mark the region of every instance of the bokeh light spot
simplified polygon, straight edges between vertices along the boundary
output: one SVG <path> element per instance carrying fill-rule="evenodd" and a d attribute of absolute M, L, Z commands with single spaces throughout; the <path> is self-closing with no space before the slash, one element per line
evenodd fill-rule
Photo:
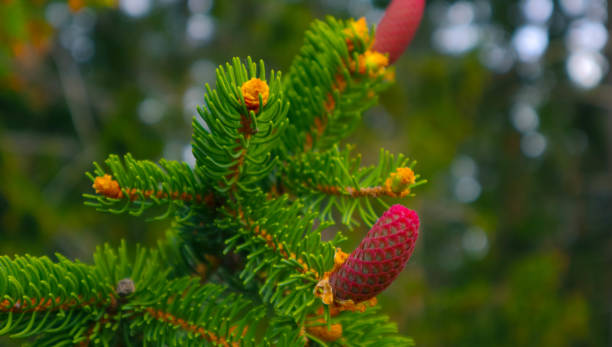
<path fill-rule="evenodd" d="M 465 232 L 462 238 L 462 243 L 463 247 L 467 254 L 475 258 L 479 259 L 483 257 L 487 254 L 489 247 L 489 241 L 487 235 L 481 228 L 477 227 L 472 227 Z"/>
<path fill-rule="evenodd" d="M 567 72 L 571 80 L 580 88 L 589 89 L 598 85 L 607 71 L 607 63 L 604 57 L 599 52 L 579 51 L 569 55 L 566 66 Z"/>
<path fill-rule="evenodd" d="M 459 178 L 464 176 L 468 176 L 473 177 L 477 175 L 478 168 L 474 160 L 470 157 L 466 155 L 461 155 L 455 158 L 451 166 L 451 172 L 454 177 Z"/>
<path fill-rule="evenodd" d="M 119 7 L 123 12 L 129 16 L 134 17 L 141 17 L 147 14 L 150 10 L 152 6 L 151 0 L 119 0 Z"/>
<path fill-rule="evenodd" d="M 53 27 L 57 28 L 63 25 L 70 17 L 70 11 L 67 4 L 63 3 L 53 2 L 48 5 L 45 10 L 45 18 Z"/>
<path fill-rule="evenodd" d="M 73 40 L 70 49 L 73 57 L 77 62 L 81 63 L 89 61 L 94 55 L 95 50 L 93 41 L 89 37 L 85 36 L 79 36 Z"/>
<path fill-rule="evenodd" d="M 531 105 L 521 102 L 514 104 L 510 114 L 511 121 L 516 130 L 522 133 L 529 132 L 536 130 L 539 124 L 539 118 L 537 113 Z"/>
<path fill-rule="evenodd" d="M 546 50 L 548 46 L 548 34 L 545 28 L 537 25 L 525 25 L 518 29 L 515 33 L 512 39 L 513 45 L 517 53 L 520 60 L 526 62 L 534 62 L 538 60 Z"/>
<path fill-rule="evenodd" d="M 560 3 L 561 7 L 566 14 L 572 16 L 578 16 L 584 13 L 586 9 L 587 1 L 589 0 L 560 0 Z"/>
<path fill-rule="evenodd" d="M 197 114 L 197 106 L 203 102 L 203 94 L 204 92 L 202 87 L 196 85 L 191 87 L 184 93 L 183 98 L 183 107 L 184 113 L 187 118 L 186 119 L 188 123 L 191 123 L 191 120 L 194 115 Z"/>
<path fill-rule="evenodd" d="M 448 54 L 457 55 L 465 53 L 475 47 L 480 37 L 480 33 L 478 29 L 475 25 L 460 25 L 456 26 L 441 27 L 435 30 L 432 37 L 433 43 L 439 51 Z"/>
<path fill-rule="evenodd" d="M 216 65 L 212 61 L 204 59 L 195 61 L 190 68 L 190 76 L 194 82 L 208 82 L 214 84 L 215 78 Z M 211 88 L 214 88 L 214 85 L 211 85 Z"/>
<path fill-rule="evenodd" d="M 537 132 L 531 132 L 524 135 L 521 140 L 521 149 L 524 155 L 531 158 L 535 158 L 541 156 L 545 152 L 547 145 L 547 141 L 545 137 L 541 134 Z"/>
<path fill-rule="evenodd" d="M 189 19 L 187 23 L 187 34 L 190 39 L 194 41 L 202 42 L 206 42 L 210 40 L 213 36 L 214 32 L 214 24 L 213 20 L 209 16 L 201 14 L 193 14 Z"/>
<path fill-rule="evenodd" d="M 138 114 L 139 118 L 143 123 L 148 124 L 154 124 L 159 122 L 163 117 L 165 110 L 165 105 L 157 99 L 149 97 L 141 102 L 138 108 Z"/>
<path fill-rule="evenodd" d="M 524 16 L 529 21 L 537 23 L 545 23 L 551 17 L 553 10 L 553 4 L 551 0 L 523 0 L 521 4 L 521 8 Z"/>
<path fill-rule="evenodd" d="M 196 13 L 205 13 L 209 12 L 212 8 L 213 4 L 213 0 L 188 0 L 188 7 L 191 12 Z"/>
<path fill-rule="evenodd" d="M 471 2 L 463 1 L 458 1 L 453 4 L 448 8 L 447 17 L 448 23 L 451 25 L 463 25 L 468 24 L 472 22 L 475 16 L 475 11 L 474 6 Z"/>
<path fill-rule="evenodd" d="M 454 193 L 457 200 L 463 203 L 469 203 L 473 202 L 477 200 L 481 193 L 481 186 L 479 182 L 475 178 L 468 176 L 463 176 L 457 180 L 454 189 Z"/>
<path fill-rule="evenodd" d="M 582 49 L 591 50 L 601 50 L 607 42 L 608 38 L 608 33 L 606 27 L 600 22 L 588 20 L 579 20 L 572 23 L 567 33 L 566 39 L 566 43 L 569 49 L 573 51 Z"/>

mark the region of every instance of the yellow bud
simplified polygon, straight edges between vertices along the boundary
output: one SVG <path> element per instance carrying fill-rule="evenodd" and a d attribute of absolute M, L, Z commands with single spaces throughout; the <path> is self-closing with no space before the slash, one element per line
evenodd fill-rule
<path fill-rule="evenodd" d="M 410 192 L 410 185 L 415 184 L 416 179 L 415 175 L 412 169 L 408 167 L 401 167 L 394 172 L 390 174 L 389 178 L 385 182 L 385 189 L 389 192 L 391 192 L 402 197 L 407 196 Z"/>
<path fill-rule="evenodd" d="M 260 103 L 259 96 L 261 95 L 263 106 L 265 106 L 268 100 L 269 94 L 269 88 L 268 84 L 264 81 L 258 78 L 253 78 L 248 81 L 242 84 L 241 91 L 243 95 L 245 103 L 248 109 L 251 109 L 256 111 L 259 110 Z"/>
<path fill-rule="evenodd" d="M 110 198 L 121 198 L 123 195 L 120 188 L 118 182 L 112 179 L 112 176 L 105 174 L 106 175 L 96 177 L 92 186 L 95 190 L 97 194 L 101 194 Z"/>
<path fill-rule="evenodd" d="M 354 45 L 353 41 L 356 37 L 367 43 L 369 40 L 369 31 L 365 17 L 361 17 L 358 21 L 352 20 L 348 27 L 342 30 L 346 37 L 346 41 L 349 51 L 352 51 L 354 49 Z"/>

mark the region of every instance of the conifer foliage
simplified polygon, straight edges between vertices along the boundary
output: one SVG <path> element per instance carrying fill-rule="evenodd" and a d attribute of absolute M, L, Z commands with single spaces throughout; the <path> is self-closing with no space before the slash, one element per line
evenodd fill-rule
<path fill-rule="evenodd" d="M 30 256 L 0 257 L 0 335 L 23 338 L 37 346 L 76 345 L 111 345 L 326 346 L 411 345 L 411 339 L 398 335 L 396 326 L 380 313 L 374 296 L 385 288 L 399 274 L 413 250 L 418 228 L 418 216 L 402 206 L 394 206 L 376 222 L 382 210 L 412 195 L 412 189 L 425 182 L 413 170 L 415 162 L 381 149 L 379 164 L 364 167 L 350 145 L 344 149 L 338 144 L 358 123 L 364 110 L 377 102 L 377 94 L 391 83 L 395 75 L 386 52 L 372 49 L 376 35 L 363 19 L 345 21 L 332 18 L 314 22 L 306 34 L 304 44 L 285 77 L 275 71 L 267 72 L 264 63 L 236 58 L 217 69 L 216 90 L 206 85 L 204 101 L 193 121 L 192 146 L 197 165 L 162 160 L 158 163 L 114 154 L 90 173 L 94 193 L 84 195 L 87 204 L 103 212 L 120 213 L 171 220 L 171 227 L 155 249 L 136 248 L 131 256 L 123 243 L 116 249 L 106 245 L 98 249 L 91 265 L 57 256 L 57 260 Z M 360 221 L 373 228 L 351 257 L 339 249 L 345 239 L 341 231 L 330 241 L 321 241 L 321 230 L 336 225 L 354 226 Z M 387 266 L 378 279 L 377 266 Z"/>

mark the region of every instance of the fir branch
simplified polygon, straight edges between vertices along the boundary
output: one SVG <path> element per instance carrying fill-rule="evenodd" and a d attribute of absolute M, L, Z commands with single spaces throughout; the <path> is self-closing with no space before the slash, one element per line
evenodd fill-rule
<path fill-rule="evenodd" d="M 339 21 L 329 17 L 325 22 L 316 20 L 306 33 L 303 47 L 291 66 L 286 82 L 287 93 L 293 103 L 289 114 L 292 130 L 288 132 L 284 138 L 285 145 L 291 153 L 297 153 L 306 150 L 326 149 L 348 135 L 355 127 L 361 118 L 362 112 L 377 102 L 377 93 L 386 88 L 392 79 L 393 69 L 387 68 L 388 62 L 383 55 L 369 50 L 372 40 L 364 21 Z"/>
<path fill-rule="evenodd" d="M 264 346 L 305 346 L 308 342 L 305 335 L 305 331 L 299 327 L 293 319 L 289 317 L 279 316 L 274 316 L 270 321 L 263 340 Z"/>
<path fill-rule="evenodd" d="M 127 253 L 124 246 L 116 253 L 107 246 L 103 251 L 98 253 L 95 266 L 107 272 L 108 278 L 116 279 L 130 273 L 137 290 L 121 305 L 119 311 L 123 320 L 122 328 L 129 332 L 126 338 L 140 336 L 144 343 L 176 345 L 200 345 L 204 343 L 224 346 L 255 345 L 255 334 L 257 322 L 261 319 L 264 311 L 249 300 L 236 293 L 228 294 L 224 286 L 212 284 L 201 284 L 199 278 L 191 277 L 183 277 L 169 278 L 170 268 L 166 267 L 157 251 L 149 251 L 137 250 L 135 260 L 130 264 L 127 260 Z M 110 269 L 119 269 L 114 272 Z"/>
<path fill-rule="evenodd" d="M 315 342 L 321 346 L 414 346 L 412 339 L 399 335 L 396 324 L 392 323 L 386 315 L 380 313 L 380 308 L 375 301 L 369 305 L 364 305 L 358 309 L 346 310 L 339 310 L 335 307 L 325 311 L 321 306 L 315 314 L 310 316 L 305 320 L 303 329 L 308 340 Z"/>
<path fill-rule="evenodd" d="M 280 74 L 272 71 L 268 80 L 263 62 L 256 64 L 249 57 L 244 65 L 238 58 L 217 69 L 216 91 L 206 84 L 205 105 L 198 108 L 199 119 L 194 119 L 193 150 L 197 165 L 193 170 L 187 164 L 162 160 L 159 164 L 111 155 L 106 161 L 109 173 L 96 164 L 91 178 L 96 194 L 85 194 L 89 204 L 103 211 L 139 215 L 151 207 L 167 208 L 159 218 L 172 216 L 174 220 L 165 240 L 159 242 L 159 250 L 136 249 L 134 257 L 129 256 L 124 243 L 116 250 L 106 245 L 95 252 L 93 266 L 60 257 L 55 263 L 44 257 L 0 257 L 0 335 L 39 338 L 33 343 L 43 346 L 78 344 L 83 346 L 124 344 L 248 346 L 258 344 L 280 346 L 312 344 L 331 346 L 409 345 L 412 341 L 397 335 L 397 329 L 386 317 L 360 303 L 323 307 L 313 289 L 342 263 L 343 255 L 337 247 L 344 238 L 339 231 L 333 241 L 321 242 L 321 231 L 333 224 L 332 213 L 338 211 L 345 225 L 353 225 L 356 212 L 369 225 L 377 219 L 374 203 L 386 206 L 384 199 L 411 196 L 411 189 L 426 182 L 411 170 L 416 162 L 381 151 L 379 165 L 360 168 L 360 157 L 352 157 L 350 148 L 341 151 L 336 144 L 353 130 L 365 109 L 376 103 L 378 92 L 385 88 L 393 77 L 386 56 L 371 49 L 373 35 L 363 20 L 342 22 L 331 18 L 315 22 L 306 34 L 305 43 L 282 84 Z M 262 336 L 256 337 L 266 314 L 272 315 Z"/>
<path fill-rule="evenodd" d="M 251 302 L 237 294 L 227 294 L 222 286 L 211 284 L 199 285 L 196 279 L 183 278 L 169 283 L 161 290 L 156 290 L 157 299 L 153 297 L 140 299 L 131 303 L 136 311 L 140 311 L 143 315 L 143 321 L 133 321 L 131 325 L 144 324 L 143 337 L 145 341 L 157 344 L 180 345 L 186 340 L 194 344 L 206 342 L 222 346 L 255 345 L 255 334 L 257 322 L 262 318 L 265 312 L 261 307 L 253 306 Z M 176 334 L 177 330 L 185 334 Z"/>
<path fill-rule="evenodd" d="M 332 322 L 342 325 L 342 337 L 337 341 L 337 345 L 344 346 L 387 346 L 391 347 L 398 346 L 414 346 L 413 340 L 399 334 L 395 323 L 389 321 L 388 316 L 380 313 L 380 306 L 376 306 L 368 308 L 363 312 L 354 312 L 346 311 L 339 314 Z"/>
<path fill-rule="evenodd" d="M 166 212 L 156 218 L 160 219 L 172 215 L 178 210 L 191 205 L 204 206 L 214 209 L 216 202 L 209 184 L 199 169 L 192 170 L 187 164 L 173 161 L 161 160 L 159 166 L 152 162 L 145 160 L 136 160 L 129 153 L 121 159 L 117 155 L 112 155 L 105 161 L 110 170 L 110 176 L 96 162 L 94 173 L 86 173 L 92 181 L 96 194 L 83 194 L 87 198 L 86 205 L 94 206 L 99 211 L 118 213 L 128 212 L 133 215 L 140 215 L 146 210 L 154 206 L 167 206 Z"/>
<path fill-rule="evenodd" d="M 337 210 L 342 216 L 342 223 L 349 226 L 358 224 L 353 217 L 356 212 L 370 227 L 378 217 L 372 204 L 372 200 L 385 208 L 389 207 L 382 197 L 400 198 L 413 195 L 411 189 L 425 183 L 418 174 L 414 174 L 412 169 L 416 163 L 401 155 L 394 156 L 387 151 L 381 150 L 378 164 L 374 166 L 360 167 L 360 156 L 355 157 L 351 156 L 352 147 L 348 146 L 343 150 L 335 146 L 324 152 L 307 152 L 291 158 L 291 164 L 284 167 L 281 179 L 284 188 L 291 193 L 301 197 L 309 209 L 321 209 L 319 217 L 323 220 L 333 220 L 333 210 Z"/>
<path fill-rule="evenodd" d="M 269 88 L 266 79 L 264 61 L 260 61 L 258 72 L 257 65 L 248 57 L 246 66 L 236 57 L 231 64 L 217 68 L 217 90 L 211 90 L 210 86 L 206 84 L 205 107 L 198 107 L 198 112 L 205 125 L 194 119 L 193 150 L 198 166 L 217 191 L 226 192 L 238 188 L 242 190 L 252 190 L 257 182 L 265 178 L 277 163 L 277 157 L 271 154 L 276 150 L 280 137 L 287 123 L 286 116 L 289 106 L 288 102 L 284 99 L 279 73 L 271 72 Z"/>
<path fill-rule="evenodd" d="M 238 212 L 238 217 L 229 212 L 226 218 L 218 222 L 220 227 L 238 230 L 236 235 L 228 239 L 225 252 L 232 250 L 245 253 L 246 263 L 240 275 L 245 284 L 260 278 L 259 292 L 263 301 L 271 304 L 280 315 L 293 317 L 296 322 L 303 320 L 307 312 L 312 308 L 316 301 L 313 290 L 317 280 L 333 266 L 334 252 L 338 243 L 344 239 L 340 232 L 332 242 L 321 242 L 320 233 L 329 224 L 321 223 L 318 227 L 314 226 L 316 212 L 304 212 L 304 206 L 300 201 L 290 202 L 287 196 L 282 196 L 274 200 L 266 200 L 262 192 L 246 197 L 239 197 L 232 207 Z"/>
<path fill-rule="evenodd" d="M 109 308 L 114 306 L 116 302 L 112 289 L 102 278 L 101 274 L 91 267 L 79 262 L 72 262 L 60 256 L 59 262 L 53 263 L 48 257 L 17 256 L 12 259 L 4 255 L 0 259 L 0 293 L 3 293 L 0 310 L 0 335 L 9 335 L 14 338 L 23 338 L 43 334 L 52 334 L 70 331 L 71 335 L 64 337 L 77 343 L 84 333 L 89 322 L 100 319 Z"/>
<path fill-rule="evenodd" d="M 0 306 L 0 334 L 18 338 L 44 335 L 35 342 L 40 345 L 78 344 L 83 345 L 105 345 L 114 344 L 120 340 L 141 339 L 146 343 L 177 345 L 186 339 L 194 344 L 204 341 L 212 344 L 228 346 L 255 344 L 255 327 L 264 313 L 261 308 L 237 294 L 227 294 L 224 287 L 212 284 L 201 284 L 197 278 L 188 277 L 168 278 L 170 271 L 164 264 L 157 251 L 148 251 L 138 247 L 134 259 L 129 257 L 124 243 L 117 251 L 107 246 L 98 249 L 94 256 L 94 265 L 71 261 L 59 256 L 59 262 L 54 263 L 46 257 L 0 257 L 0 288 L 4 294 Z"/>

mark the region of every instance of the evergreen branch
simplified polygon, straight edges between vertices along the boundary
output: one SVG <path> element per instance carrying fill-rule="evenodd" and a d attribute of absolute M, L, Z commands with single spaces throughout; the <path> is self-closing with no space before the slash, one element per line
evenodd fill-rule
<path fill-rule="evenodd" d="M 93 187 L 96 191 L 96 195 L 90 194 L 83 195 L 90 200 L 85 203 L 101 211 L 116 213 L 128 212 L 133 215 L 141 215 L 146 209 L 156 206 L 167 206 L 167 211 L 157 218 L 165 218 L 183 207 L 191 205 L 203 205 L 213 209 L 216 203 L 206 178 L 199 169 L 192 170 L 187 164 L 173 161 L 161 160 L 159 166 L 147 160 L 137 161 L 129 153 L 121 160 L 117 155 L 111 155 L 105 162 L 110 169 L 111 175 L 107 174 L 98 164 L 94 163 L 95 167 L 94 174 L 86 173 L 93 182 Z"/>
<path fill-rule="evenodd" d="M 256 194 L 238 198 L 232 208 L 239 212 L 237 217 L 228 212 L 228 217 L 218 222 L 219 226 L 226 229 L 236 228 L 238 233 L 226 241 L 227 245 L 225 252 L 232 250 L 245 253 L 246 263 L 239 277 L 247 284 L 255 279 L 260 279 L 259 292 L 263 301 L 271 304 L 280 315 L 293 317 L 296 322 L 302 321 L 308 311 L 312 308 L 316 301 L 313 290 L 317 280 L 333 266 L 334 252 L 338 243 L 344 239 L 340 232 L 332 242 L 321 242 L 320 237 L 321 231 L 329 225 L 323 222 L 317 227 L 313 226 L 317 214 L 313 212 L 304 212 L 304 207 L 300 201 L 290 202 L 286 195 L 273 200 L 266 200 L 263 193 L 257 192 Z"/>
<path fill-rule="evenodd" d="M 322 307 L 318 310 L 316 314 L 308 317 L 304 324 L 304 329 L 307 339 L 316 343 L 321 346 L 414 346 L 412 339 L 404 337 L 398 334 L 397 327 L 394 323 L 390 322 L 387 316 L 379 313 L 380 309 L 375 302 L 367 307 L 364 305 L 359 309 L 338 311 L 332 307 L 330 311 L 324 311 Z"/>
<path fill-rule="evenodd" d="M 412 340 L 399 335 L 395 324 L 389 321 L 388 317 L 379 313 L 380 309 L 375 298 L 364 303 L 335 306 L 337 305 L 319 307 L 315 314 L 308 316 L 304 324 L 304 328 L 307 338 L 323 346 L 371 346 L 381 344 L 385 346 L 413 346 Z"/>
<path fill-rule="evenodd" d="M 58 263 L 54 263 L 47 257 L 38 258 L 27 255 L 23 257 L 17 256 L 12 259 L 6 256 L 0 257 L 0 291 L 3 295 L 0 304 L 0 335 L 9 335 L 14 338 L 24 338 L 43 333 L 48 333 L 63 330 L 72 330 L 76 332 L 76 336 L 83 333 L 83 328 L 87 321 L 94 320 L 101 316 L 114 301 L 112 294 L 112 289 L 104 285 L 99 276 L 86 265 L 61 258 Z"/>
<path fill-rule="evenodd" d="M 157 241 L 158 248 L 162 262 L 168 266 L 171 270 L 169 277 L 174 278 L 193 275 L 195 273 L 203 277 L 202 274 L 206 272 L 206 271 L 198 261 L 192 249 L 182 236 L 180 229 L 176 227 L 177 223 L 176 220 L 171 227 L 166 232 L 165 238 Z"/>
<path fill-rule="evenodd" d="M 185 339 L 192 344 L 200 344 L 207 341 L 215 345 L 234 346 L 238 344 L 254 345 L 254 329 L 247 329 L 247 325 L 254 326 L 261 318 L 262 312 L 261 308 L 255 307 L 250 301 L 235 294 L 227 295 L 224 287 L 212 284 L 201 285 L 198 278 L 186 277 L 169 278 L 170 268 L 163 263 L 158 251 L 137 250 L 133 263 L 129 263 L 125 246 L 122 245 L 117 253 L 108 247 L 98 251 L 94 257 L 96 267 L 105 274 L 111 283 L 128 274 L 133 281 L 136 288 L 127 301 L 121 304 L 119 311 L 124 322 L 123 327 L 132 336 L 142 335 L 143 341 L 158 344 L 178 345 L 183 344 Z"/>
<path fill-rule="evenodd" d="M 352 146 L 342 150 L 335 146 L 324 152 L 307 152 L 291 158 L 291 165 L 285 165 L 281 179 L 284 188 L 293 194 L 302 197 L 303 201 L 308 202 L 307 208 L 317 208 L 321 210 L 319 217 L 323 220 L 332 220 L 334 209 L 340 212 L 343 224 L 350 226 L 357 223 L 352 216 L 357 211 L 366 224 L 371 226 L 378 217 L 370 200 L 388 208 L 382 197 L 400 198 L 413 195 L 411 189 L 425 183 L 412 169 L 416 163 L 401 155 L 395 156 L 386 151 L 381 150 L 378 164 L 374 166 L 360 167 L 360 157 L 351 157 Z"/>
<path fill-rule="evenodd" d="M 291 317 L 274 316 L 270 321 L 263 340 L 264 346 L 306 346 L 307 340 L 304 331 L 298 327 L 295 321 Z"/>
<path fill-rule="evenodd" d="M 229 346 L 244 345 L 254 345 L 254 329 L 248 329 L 246 325 L 255 326 L 262 316 L 262 310 L 246 299 L 236 294 L 227 295 L 224 287 L 212 284 L 200 284 L 199 278 L 187 277 L 169 278 L 170 269 L 163 266 L 158 252 L 138 250 L 132 264 L 128 263 L 125 247 L 121 247 L 116 254 L 108 247 L 97 253 L 95 266 L 107 274 L 107 278 L 117 279 L 127 273 L 133 281 L 136 290 L 120 306 L 118 313 L 122 319 L 122 328 L 129 332 L 127 336 L 141 336 L 145 343 L 165 344 L 175 346 L 184 344 L 185 340 L 191 345 L 201 345 L 204 341 L 216 345 Z M 105 324 L 105 331 L 109 331 Z"/>
<path fill-rule="evenodd" d="M 394 71 L 387 68 L 388 62 L 385 56 L 369 49 L 372 40 L 364 20 L 344 22 L 329 18 L 325 22 L 315 21 L 306 33 L 304 45 L 292 65 L 286 81 L 287 93 L 292 103 L 289 117 L 293 130 L 286 133 L 285 145 L 291 153 L 298 153 L 303 150 L 326 149 L 348 135 L 354 129 L 361 117 L 362 112 L 377 102 L 376 94 L 388 86 Z"/>
<path fill-rule="evenodd" d="M 193 344 L 206 342 L 222 346 L 255 345 L 255 326 L 266 312 L 260 307 L 254 307 L 250 301 L 236 294 L 227 294 L 224 287 L 212 284 L 199 285 L 196 279 L 182 278 L 169 283 L 161 290 L 154 291 L 158 297 L 143 298 L 139 301 L 132 302 L 135 311 L 140 311 L 144 318 L 136 323 L 136 319 L 130 324 L 134 326 L 144 324 L 143 335 L 144 341 L 157 344 L 180 345 L 186 340 Z M 177 334 L 180 330 L 185 334 Z"/>
<path fill-rule="evenodd" d="M 74 344 L 83 346 L 124 344 L 247 346 L 259 344 L 270 346 L 317 344 L 324 346 L 410 345 L 412 340 L 397 335 L 397 327 L 363 302 L 325 300 L 334 294 L 328 281 L 347 256 L 337 247 L 344 237 L 338 232 L 333 241 L 321 242 L 321 231 L 333 223 L 332 214 L 338 210 L 345 225 L 352 225 L 355 212 L 369 225 L 378 218 L 372 202 L 386 206 L 384 199 L 411 196 L 411 189 L 426 182 L 411 170 L 416 162 L 382 151 L 377 166 L 360 167 L 360 157 L 351 157 L 349 148 L 341 151 L 336 144 L 354 129 L 364 110 L 377 102 L 377 94 L 393 79 L 387 56 L 372 50 L 373 37 L 364 20 L 343 22 L 331 18 L 315 22 L 306 34 L 305 43 L 284 81 L 272 70 L 267 81 L 264 62 L 254 63 L 249 57 L 244 65 L 238 58 L 217 69 L 216 91 L 206 84 L 205 105 L 198 108 L 199 119 L 194 119 L 193 150 L 197 165 L 193 170 L 187 164 L 162 160 L 159 164 L 111 155 L 106 161 L 108 173 L 95 163 L 94 174 L 88 173 L 97 194 L 85 194 L 89 204 L 103 211 L 139 215 L 156 205 L 167 209 L 160 219 L 171 215 L 175 218 L 165 240 L 159 243 L 159 250 L 136 249 L 135 257 L 129 257 L 125 243 L 116 250 L 104 245 L 95 252 L 93 266 L 60 257 L 55 263 L 44 257 L 0 257 L 0 333 L 17 338 L 34 337 L 34 345 L 47 346 Z M 260 325 L 266 312 L 272 314 L 263 336 L 255 337 L 264 329 Z"/>
<path fill-rule="evenodd" d="M 225 237 L 225 233 L 217 228 L 213 228 L 203 222 L 198 222 L 201 213 L 194 213 L 190 218 L 182 220 L 178 217 L 173 221 L 171 226 L 166 232 L 166 239 L 158 241 L 158 247 L 162 261 L 170 267 L 172 271 L 168 277 L 173 278 L 185 276 L 198 276 L 202 281 L 206 281 L 219 264 L 219 257 L 223 248 L 223 241 Z"/>
<path fill-rule="evenodd" d="M 374 306 L 362 312 L 354 312 L 346 311 L 339 314 L 332 322 L 338 324 L 342 324 L 342 337 L 337 340 L 337 345 L 344 346 L 387 346 L 391 347 L 398 346 L 414 346 L 413 340 L 399 334 L 395 323 L 389 321 L 388 316 L 380 313 L 380 306 Z"/>
<path fill-rule="evenodd" d="M 134 259 L 129 259 L 126 247 L 124 243 L 116 251 L 107 246 L 98 249 L 94 256 L 94 265 L 87 265 L 62 258 L 55 264 L 46 257 L 0 257 L 0 288 L 4 294 L 0 306 L 0 335 L 9 335 L 14 338 L 21 338 L 44 335 L 44 339 L 37 340 L 37 345 L 77 344 L 85 346 L 114 344 L 119 340 L 141 336 L 144 342 L 174 345 L 179 345 L 186 339 L 194 344 L 204 342 L 225 346 L 255 345 L 255 326 L 264 313 L 261 308 L 237 294 L 227 294 L 224 287 L 212 284 L 201 285 L 198 279 L 189 277 L 168 278 L 170 271 L 163 264 L 158 252 L 138 248 Z"/>
<path fill-rule="evenodd" d="M 256 183 L 267 177 L 277 162 L 276 156 L 272 155 L 278 145 L 280 137 L 287 123 L 286 116 L 290 104 L 284 99 L 279 73 L 271 72 L 269 88 L 266 80 L 264 63 L 260 61 L 258 73 L 257 65 L 248 57 L 246 67 L 238 58 L 234 58 L 233 63 L 217 68 L 217 90 L 211 90 L 210 86 L 206 84 L 205 107 L 199 107 L 198 112 L 205 125 L 194 119 L 193 150 L 199 168 L 219 192 L 226 192 L 233 189 L 252 190 Z"/>
<path fill-rule="evenodd" d="M 72 262 L 58 255 L 59 262 L 53 263 L 48 257 L 17 256 L 12 259 L 4 255 L 0 259 L 0 291 L 3 295 L 0 305 L 0 335 L 9 335 L 14 338 L 22 338 L 44 334 L 54 334 L 65 335 L 63 340 L 77 342 L 83 338 L 88 322 L 99 320 L 108 310 L 116 305 L 113 289 L 93 267 L 77 262 Z"/>
<path fill-rule="evenodd" d="M 197 213 L 192 213 L 189 218 L 177 217 L 169 228 L 165 242 L 160 242 L 160 250 L 163 255 L 164 262 L 168 263 L 173 270 L 172 277 L 189 276 L 197 276 L 203 282 L 212 281 L 226 285 L 228 289 L 238 292 L 251 292 L 256 293 L 256 289 L 252 287 L 248 288 L 244 286 L 237 274 L 242 266 L 242 261 L 236 253 L 224 254 L 225 240 L 234 235 L 235 231 L 220 228 L 213 222 L 216 217 L 214 211 L 205 210 Z"/>

